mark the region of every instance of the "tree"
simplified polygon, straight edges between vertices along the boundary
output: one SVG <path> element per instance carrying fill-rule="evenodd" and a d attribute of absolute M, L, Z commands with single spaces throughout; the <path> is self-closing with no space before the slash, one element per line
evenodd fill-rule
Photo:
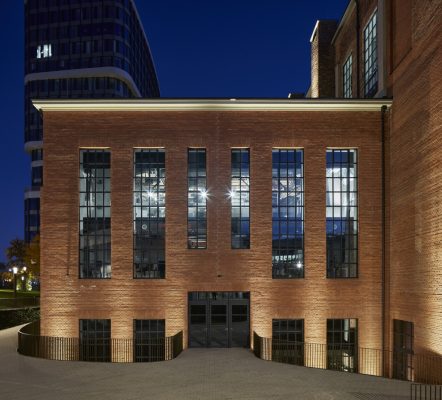
<path fill-rule="evenodd" d="M 26 254 L 27 248 L 28 247 L 25 242 L 25 241 L 17 238 L 12 240 L 11 239 L 10 245 L 6 250 L 6 256 L 9 262 L 22 263 L 26 262 L 25 261 Z"/>
<path fill-rule="evenodd" d="M 24 261 L 27 266 L 30 270 L 34 276 L 38 276 L 40 272 L 40 236 L 36 235 L 28 246 L 27 245 Z"/>

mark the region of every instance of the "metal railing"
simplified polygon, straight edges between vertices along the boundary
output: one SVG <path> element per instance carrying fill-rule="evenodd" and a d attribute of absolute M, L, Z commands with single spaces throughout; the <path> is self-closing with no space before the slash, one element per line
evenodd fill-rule
<path fill-rule="evenodd" d="M 413 384 L 411 384 L 410 393 L 410 400 L 442 400 L 442 386 L 440 385 Z"/>
<path fill-rule="evenodd" d="M 442 385 L 442 357 L 419 354 L 410 354 L 394 353 L 388 350 L 373 349 L 347 345 L 339 347 L 325 344 L 293 342 L 277 340 L 270 338 L 261 337 L 254 332 L 253 351 L 255 356 L 262 359 L 314 368 L 326 369 L 399 379 L 429 384 Z"/>
<path fill-rule="evenodd" d="M 18 352 L 23 355 L 51 360 L 68 361 L 88 361 L 129 363 L 134 362 L 149 362 L 171 360 L 179 355 L 183 349 L 183 332 L 181 331 L 173 336 L 141 342 L 131 339 L 104 339 L 91 341 L 78 338 L 41 336 L 39 326 L 40 321 L 36 321 L 25 326 L 18 333 Z"/>
<path fill-rule="evenodd" d="M 28 297 L 6 298 L 0 298 L 0 308 L 18 308 L 35 307 L 39 307 L 40 303 L 40 297 L 36 296 L 31 296 L 33 297 Z"/>

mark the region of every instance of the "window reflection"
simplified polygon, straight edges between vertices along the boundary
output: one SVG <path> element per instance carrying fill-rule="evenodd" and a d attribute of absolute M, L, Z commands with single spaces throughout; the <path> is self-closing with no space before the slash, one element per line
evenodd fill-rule
<path fill-rule="evenodd" d="M 272 278 L 302 278 L 304 273 L 304 197 L 303 150 L 289 149 L 274 149 L 272 154 Z"/>
<path fill-rule="evenodd" d="M 80 278 L 111 278 L 111 209 L 110 166 L 110 152 L 106 150 L 80 150 L 80 228 Z"/>
<path fill-rule="evenodd" d="M 165 153 L 164 149 L 140 149 L 135 151 L 134 156 L 134 185 L 133 196 L 134 218 L 134 278 L 165 278 L 165 170 Z"/>
<path fill-rule="evenodd" d="M 358 342 L 357 319 L 327 319 L 327 368 L 330 369 L 349 372 L 357 372 L 358 368 L 358 362 L 357 358 L 358 354 Z"/>
<path fill-rule="evenodd" d="M 327 246 L 327 278 L 349 278 L 357 276 L 358 251 L 357 250 L 358 238 L 357 183 L 357 151 L 353 149 L 347 149 L 343 150 L 327 150 L 326 183 L 326 224 Z"/>
<path fill-rule="evenodd" d="M 249 149 L 232 149 L 231 158 L 231 187 L 229 195 L 231 202 L 231 245 L 233 249 L 246 249 L 250 248 L 250 187 L 250 170 Z"/>
<path fill-rule="evenodd" d="M 207 248 L 207 200 L 208 196 L 206 174 L 206 149 L 189 149 L 188 152 L 188 249 L 203 249 Z"/>

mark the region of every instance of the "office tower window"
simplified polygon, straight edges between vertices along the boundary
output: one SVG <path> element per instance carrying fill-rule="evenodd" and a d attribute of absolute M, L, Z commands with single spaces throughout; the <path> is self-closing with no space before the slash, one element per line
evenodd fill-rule
<path fill-rule="evenodd" d="M 352 98 L 352 55 L 350 54 L 345 62 L 343 66 L 343 97 L 346 98 Z"/>
<path fill-rule="evenodd" d="M 25 213 L 25 223 L 28 228 L 25 233 L 26 233 L 25 240 L 29 244 L 35 236 L 38 235 L 38 228 L 40 225 L 40 212 L 39 214 L 40 206 L 40 198 L 36 198 L 30 197 L 32 198 L 26 198 L 24 203 Z"/>
<path fill-rule="evenodd" d="M 80 219 L 79 223 L 80 241 L 80 278 L 111 278 L 111 176 L 110 178 L 111 156 L 110 151 L 106 150 L 80 150 Z"/>
<path fill-rule="evenodd" d="M 31 151 L 31 161 L 41 161 L 43 158 L 43 149 L 36 149 Z"/>
<path fill-rule="evenodd" d="M 303 150 L 297 149 L 273 149 L 272 154 L 272 273 L 273 278 L 303 278 L 304 274 L 304 195 Z"/>
<path fill-rule="evenodd" d="M 133 248 L 134 278 L 165 278 L 165 213 L 166 209 L 165 198 L 165 149 L 137 149 L 134 153 L 134 181 L 133 198 L 134 228 Z"/>
<path fill-rule="evenodd" d="M 250 249 L 250 159 L 249 149 L 232 149 L 231 156 L 231 189 L 229 195 L 231 202 L 231 243 L 232 249 Z"/>
<path fill-rule="evenodd" d="M 41 166 L 37 166 L 39 167 L 32 167 L 32 186 L 41 186 L 43 183 L 43 167 Z"/>
<path fill-rule="evenodd" d="M 346 149 L 342 150 L 328 149 L 326 155 L 326 224 L 327 258 L 327 278 L 356 278 L 358 273 L 358 214 L 357 149 Z"/>
<path fill-rule="evenodd" d="M 414 336 L 414 325 L 412 322 L 399 320 L 393 320 L 393 379 L 409 380 L 413 380 L 414 371 L 413 364 L 413 358 L 414 352 L 413 348 Z"/>
<path fill-rule="evenodd" d="M 98 320 L 90 319 L 80 319 L 80 361 L 90 361 L 107 362 L 111 361 L 111 320 L 109 319 Z"/>
<path fill-rule="evenodd" d="M 377 52 L 377 12 L 375 12 L 368 22 L 363 32 L 364 38 L 364 91 L 365 97 L 372 97 L 377 93 L 378 79 Z"/>
<path fill-rule="evenodd" d="M 134 320 L 134 362 L 144 362 L 161 361 L 165 360 L 165 319 L 161 320 Z"/>
<path fill-rule="evenodd" d="M 206 165 L 206 150 L 201 148 L 196 148 L 192 149 L 188 149 L 188 249 L 207 249 L 207 201 L 208 195 L 207 188 Z"/>
<path fill-rule="evenodd" d="M 304 365 L 304 319 L 273 319 L 272 324 L 272 360 L 299 365 Z"/>
<path fill-rule="evenodd" d="M 358 346 L 357 342 L 358 338 L 357 325 L 357 319 L 327 319 L 327 368 L 340 371 L 353 372 L 357 372 L 358 368 L 357 353 L 358 355 Z"/>

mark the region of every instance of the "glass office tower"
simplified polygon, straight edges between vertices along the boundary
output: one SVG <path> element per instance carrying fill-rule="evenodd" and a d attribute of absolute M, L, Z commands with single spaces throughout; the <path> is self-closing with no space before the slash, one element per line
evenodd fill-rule
<path fill-rule="evenodd" d="M 158 82 L 147 39 L 138 14 L 134 0 L 25 0 L 25 151 L 31 155 L 31 187 L 25 191 L 25 239 L 28 243 L 39 231 L 40 188 L 43 184 L 43 137 L 41 117 L 32 104 L 32 99 L 97 98 L 154 98 L 160 96 Z"/>

